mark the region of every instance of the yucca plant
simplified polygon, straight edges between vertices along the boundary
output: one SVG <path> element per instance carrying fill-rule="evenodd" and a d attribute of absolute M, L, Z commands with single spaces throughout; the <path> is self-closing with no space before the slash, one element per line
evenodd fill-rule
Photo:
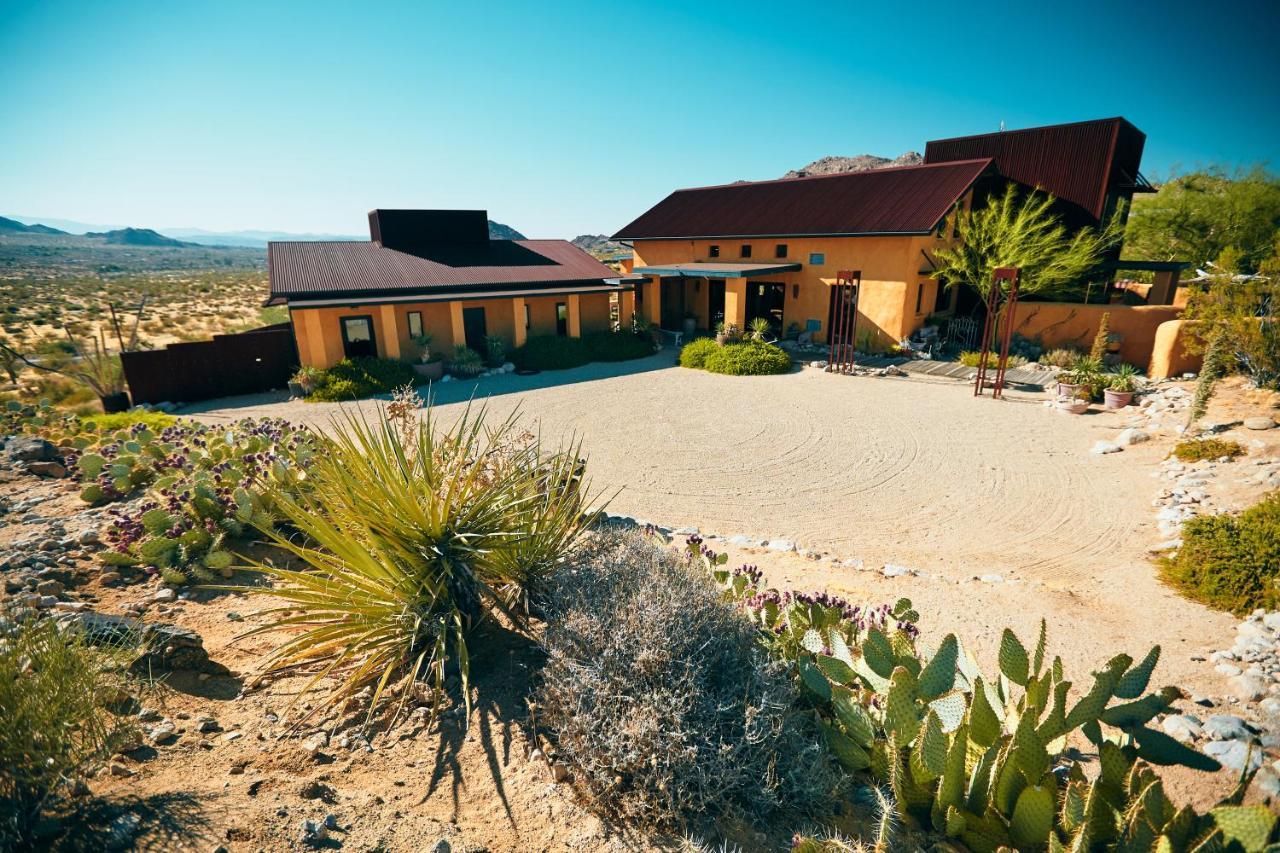
<path fill-rule="evenodd" d="M 286 600 L 267 624 L 252 632 L 292 633 L 265 661 L 266 672 L 311 670 L 303 695 L 328 678 L 336 682 L 320 707 L 344 701 L 369 685 L 373 688 L 368 721 L 395 685 L 394 719 L 420 680 L 427 683 L 432 717 L 443 702 L 447 663 L 452 661 L 460 675 L 463 699 L 469 709 L 467 632 L 493 609 L 523 627 L 525 592 L 537 584 L 594 519 L 585 494 L 577 445 L 548 450 L 532 435 L 518 431 L 515 415 L 493 428 L 484 425 L 484 412 L 467 410 L 451 429 L 438 430 L 429 407 L 420 423 L 408 429 L 383 417 L 372 423 L 348 414 L 310 472 L 312 488 L 306 496 L 277 495 L 278 512 L 301 536 L 289 536 L 270 527 L 261 530 L 273 543 L 306 566 L 298 570 L 260 562 L 255 565 L 278 583 L 264 592 Z"/>
<path fill-rule="evenodd" d="M 750 336 L 752 340 L 763 341 L 770 337 L 772 329 L 770 322 L 766 317 L 755 317 L 749 325 L 750 331 Z"/>

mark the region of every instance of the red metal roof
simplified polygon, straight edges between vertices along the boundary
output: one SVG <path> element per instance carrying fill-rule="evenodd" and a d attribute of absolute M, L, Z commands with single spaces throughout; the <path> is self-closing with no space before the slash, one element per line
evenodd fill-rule
<path fill-rule="evenodd" d="M 990 159 L 975 159 L 963 162 L 882 169 L 861 172 L 793 178 L 677 190 L 613 236 L 624 240 L 681 238 L 887 235 L 929 233 L 991 163 Z"/>
<path fill-rule="evenodd" d="M 1105 119 L 929 141 L 925 150 L 925 164 L 937 164 L 980 157 L 992 158 L 1000 175 L 1028 186 L 1039 187 L 1060 198 L 1076 204 L 1096 219 L 1103 217 L 1108 190 L 1130 195 L 1136 182 L 1146 136 L 1124 118 Z"/>
<path fill-rule="evenodd" d="M 413 254 L 362 241 L 329 241 L 273 242 L 267 245 L 271 303 L 304 298 L 404 294 L 416 291 L 461 293 L 495 285 L 561 287 L 580 283 L 597 286 L 605 279 L 616 279 L 618 274 L 579 248 L 564 240 L 489 240 L 487 244 L 423 246 Z"/>

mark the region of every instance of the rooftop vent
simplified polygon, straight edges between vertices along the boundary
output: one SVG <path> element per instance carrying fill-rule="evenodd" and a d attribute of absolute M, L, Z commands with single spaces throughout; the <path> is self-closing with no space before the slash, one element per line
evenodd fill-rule
<path fill-rule="evenodd" d="M 371 240 L 385 248 L 413 253 L 424 248 L 446 244 L 483 244 L 489 241 L 487 210 L 398 210 L 376 209 L 368 213 Z"/>

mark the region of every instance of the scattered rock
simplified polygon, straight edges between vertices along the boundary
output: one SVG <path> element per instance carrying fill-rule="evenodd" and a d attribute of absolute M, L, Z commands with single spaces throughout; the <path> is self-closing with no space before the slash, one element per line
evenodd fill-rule
<path fill-rule="evenodd" d="M 795 551 L 796 547 L 794 541 L 787 539 L 773 539 L 762 544 L 769 549 L 776 551 L 788 552 Z"/>
<path fill-rule="evenodd" d="M 323 749 L 328 746 L 328 736 L 323 732 L 317 732 L 307 738 L 303 745 L 308 754 L 315 757 Z"/>
<path fill-rule="evenodd" d="M 1122 431 L 1116 438 L 1115 443 L 1121 447 L 1125 447 L 1149 441 L 1151 437 L 1148 433 L 1136 428 L 1129 428 Z"/>
<path fill-rule="evenodd" d="M 163 603 L 175 601 L 178 596 L 175 589 L 168 587 L 164 587 L 157 590 L 152 597 L 154 601 Z"/>
<path fill-rule="evenodd" d="M 8 459 L 11 463 L 16 462 L 35 462 L 52 461 L 56 459 L 56 447 L 50 442 L 41 438 L 29 436 L 17 436 L 9 439 L 5 445 Z"/>
<path fill-rule="evenodd" d="M 1242 740 L 1252 737 L 1252 733 L 1244 719 L 1236 715 L 1219 714 L 1210 716 L 1203 724 L 1204 733 L 1212 740 Z"/>
<path fill-rule="evenodd" d="M 1276 422 L 1269 416 L 1263 416 L 1259 417 L 1251 417 L 1243 420 L 1243 425 L 1246 429 L 1253 430 L 1268 430 L 1276 427 Z"/>
<path fill-rule="evenodd" d="M 1260 748 L 1242 740 L 1232 740 L 1228 741 L 1216 741 L 1205 745 L 1202 752 L 1216 759 L 1226 768 L 1236 773 L 1243 772 L 1247 761 L 1249 769 L 1256 769 L 1262 765 L 1262 752 Z"/>
<path fill-rule="evenodd" d="M 144 651 L 131 667 L 132 672 L 144 674 L 157 671 L 188 670 L 216 675 L 231 674 L 226 667 L 209 659 L 200 635 L 188 629 L 160 622 L 145 622 L 137 618 L 114 616 L 88 611 L 58 616 L 59 622 L 66 630 L 82 632 L 88 642 L 97 645 L 115 645 L 137 638 Z"/>
<path fill-rule="evenodd" d="M 67 469 L 60 462 L 50 460 L 48 461 L 36 461 L 30 462 L 26 465 L 28 472 L 38 476 L 57 479 L 67 476 Z"/>
<path fill-rule="evenodd" d="M 1199 719 L 1193 715 L 1186 714 L 1168 716 L 1162 721 L 1161 726 L 1165 733 L 1182 742 L 1190 742 L 1200 737 L 1203 733 L 1203 727 Z"/>
<path fill-rule="evenodd" d="M 1097 455 L 1116 453 L 1122 451 L 1122 447 L 1115 443 L 1104 441 L 1097 441 L 1091 450 L 1091 453 Z"/>

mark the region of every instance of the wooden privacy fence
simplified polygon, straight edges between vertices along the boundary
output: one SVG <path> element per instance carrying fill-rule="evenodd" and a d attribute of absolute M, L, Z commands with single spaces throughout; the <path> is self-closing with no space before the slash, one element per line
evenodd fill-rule
<path fill-rule="evenodd" d="M 209 341 L 171 344 L 163 349 L 121 353 L 122 365 L 133 402 L 154 404 L 162 402 L 185 403 L 283 388 L 299 363 L 291 325 L 284 323 L 237 334 L 216 335 Z"/>

